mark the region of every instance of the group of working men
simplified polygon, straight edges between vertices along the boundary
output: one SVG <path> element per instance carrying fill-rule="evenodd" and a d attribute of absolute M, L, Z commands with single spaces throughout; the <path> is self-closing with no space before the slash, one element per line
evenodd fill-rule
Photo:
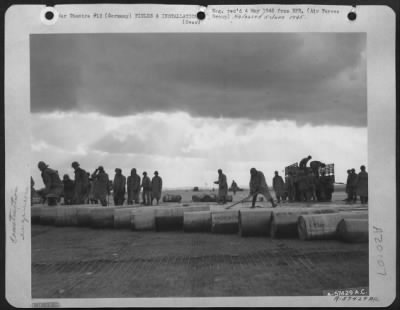
<path fill-rule="evenodd" d="M 361 204 L 365 204 L 368 203 L 368 174 L 364 165 L 360 167 L 360 171 L 357 175 L 354 168 L 347 170 L 348 175 L 346 184 L 346 188 L 347 198 L 344 200 L 350 203 L 355 203 L 357 200 L 357 196 L 359 196 Z"/>
<path fill-rule="evenodd" d="M 313 158 L 310 155 L 300 161 L 295 174 L 291 171 L 289 171 L 285 181 L 276 170 L 274 174 L 272 185 L 278 203 L 287 199 L 291 202 L 298 201 L 331 201 L 334 190 L 334 179 L 324 173 L 325 164 L 319 161 L 312 161 L 307 168 L 307 162 Z M 361 202 L 363 204 L 368 202 L 368 175 L 365 170 L 365 166 L 360 166 L 361 172 L 357 175 L 354 169 L 348 171 L 349 175 L 347 182 L 346 191 L 348 195 L 347 202 L 355 202 L 358 194 Z M 251 168 L 250 173 L 250 197 L 252 197 L 252 207 L 255 207 L 258 193 L 262 195 L 275 207 L 276 205 L 270 194 L 264 175 L 261 171 Z M 218 198 L 219 202 L 225 204 L 228 192 L 227 179 L 225 175 L 220 168 L 218 171 L 218 180 L 213 183 L 219 184 Z M 233 180 L 231 187 L 235 194 L 237 184 Z"/>
<path fill-rule="evenodd" d="M 107 206 L 109 203 L 108 198 L 112 189 L 114 205 L 123 205 L 127 191 L 127 204 L 138 204 L 141 190 L 142 188 L 142 204 L 147 205 L 152 205 L 155 199 L 158 204 L 161 197 L 162 187 L 162 179 L 155 170 L 154 176 L 151 180 L 144 171 L 142 179 L 138 174 L 135 168 L 131 169 L 131 174 L 126 178 L 122 173 L 121 168 L 116 168 L 113 182 L 110 182 L 109 177 L 101 165 L 91 174 L 82 169 L 77 161 L 73 162 L 71 166 L 74 170 L 75 177 L 73 181 L 66 173 L 61 181 L 57 171 L 51 168 L 41 160 L 38 165 L 45 187 L 37 192 L 42 198 L 47 200 L 48 205 L 57 205 L 61 197 L 64 196 L 64 204 L 85 204 L 90 203 L 97 204 L 99 201 L 102 206 Z M 34 180 L 31 177 L 31 186 L 33 191 Z"/>
<path fill-rule="evenodd" d="M 142 205 L 153 205 L 154 198 L 159 205 L 162 189 L 162 180 L 157 171 L 154 172 L 154 176 L 151 180 L 144 171 L 142 180 L 135 168 L 131 169 L 131 174 L 126 178 L 122 173 L 122 169 L 116 168 L 113 182 L 111 183 L 107 174 L 100 165 L 91 175 L 80 167 L 79 163 L 75 161 L 71 165 L 76 176 L 73 181 L 65 174 L 61 182 L 57 171 L 50 168 L 42 161 L 37 164 L 46 188 L 38 191 L 41 196 L 46 198 L 49 205 L 56 205 L 62 195 L 64 199 L 64 204 L 70 204 L 101 203 L 104 207 L 109 204 L 107 199 L 112 188 L 113 193 L 114 205 L 124 205 L 126 191 L 128 195 L 127 204 L 139 204 L 139 197 L 142 187 Z M 329 176 L 325 176 L 324 170 L 320 171 L 325 165 L 318 161 L 314 161 L 307 167 L 308 162 L 312 156 L 308 156 L 299 162 L 299 168 L 295 176 L 290 170 L 286 179 L 286 183 L 276 170 L 273 180 L 273 187 L 278 203 L 288 198 L 289 202 L 298 201 L 330 201 L 334 190 L 333 181 Z M 349 203 L 356 202 L 358 195 L 362 204 L 368 203 L 368 174 L 365 170 L 365 166 L 361 166 L 359 175 L 355 173 L 355 169 L 348 170 L 348 176 L 346 186 L 347 199 Z M 250 172 L 250 193 L 248 197 L 252 197 L 252 208 L 254 208 L 258 193 L 262 195 L 275 207 L 277 207 L 270 193 L 263 173 L 251 167 Z M 218 187 L 218 201 L 223 204 L 227 202 L 228 188 L 227 178 L 222 169 L 218 169 L 218 180 L 214 182 Z M 238 187 L 234 181 L 231 188 L 235 193 Z M 33 191 L 33 181 L 31 177 L 31 186 Z"/>
<path fill-rule="evenodd" d="M 255 208 L 255 204 L 257 199 L 257 195 L 260 194 L 264 196 L 272 205 L 272 207 L 276 207 L 276 205 L 270 194 L 265 178 L 264 174 L 260 171 L 259 171 L 254 168 L 250 168 L 250 184 L 249 182 L 250 189 L 250 194 L 248 195 L 252 197 L 252 203 L 251 208 Z M 218 180 L 213 183 L 218 184 L 218 202 L 224 204 L 226 203 L 226 199 L 228 194 L 228 187 L 227 178 L 225 174 L 223 173 L 222 169 L 218 169 Z M 232 188 L 235 193 L 238 187 L 235 181 Z"/>

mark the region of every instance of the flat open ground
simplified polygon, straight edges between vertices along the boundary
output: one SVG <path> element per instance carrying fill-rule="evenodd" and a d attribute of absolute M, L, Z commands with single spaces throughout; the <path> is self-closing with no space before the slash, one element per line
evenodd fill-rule
<path fill-rule="evenodd" d="M 254 237 L 242 238 L 238 235 L 225 235 L 206 233 L 160 232 L 141 232 L 126 230 L 105 229 L 99 230 L 89 228 L 44 226 L 32 225 L 32 298 L 158 297 L 191 297 L 243 296 L 322 295 L 322 290 L 363 286 L 368 286 L 368 244 L 348 244 L 337 241 L 303 241 L 296 239 L 272 239 L 268 237 Z"/>

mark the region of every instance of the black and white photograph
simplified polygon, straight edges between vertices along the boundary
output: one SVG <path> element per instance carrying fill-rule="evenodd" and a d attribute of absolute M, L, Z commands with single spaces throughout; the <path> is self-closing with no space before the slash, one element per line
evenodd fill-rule
<path fill-rule="evenodd" d="M 371 127 L 368 75 L 367 31 L 218 31 L 168 32 L 146 31 L 133 32 L 67 31 L 63 28 L 61 32 L 39 31 L 30 33 L 28 38 L 29 76 L 29 156 L 24 165 L 30 178 L 30 284 L 32 299 L 53 301 L 71 299 L 175 298 L 352 296 L 366 302 L 379 302 L 371 293 L 371 272 L 371 210 L 374 206 L 369 199 L 374 193 L 369 174 L 371 167 Z M 375 224 L 373 233 L 382 234 L 384 229 Z M 388 271 L 378 262 L 381 274 Z M 58 15 L 58 23 L 66 22 Z"/>

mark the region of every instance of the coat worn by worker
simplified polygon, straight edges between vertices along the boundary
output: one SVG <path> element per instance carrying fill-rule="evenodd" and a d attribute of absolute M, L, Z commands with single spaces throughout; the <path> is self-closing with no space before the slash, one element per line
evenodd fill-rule
<path fill-rule="evenodd" d="M 143 192 L 142 195 L 143 203 L 146 205 L 150 205 L 151 203 L 151 190 L 152 190 L 151 186 L 151 182 L 150 178 L 146 175 L 147 176 L 143 176 L 142 181 Z"/>
<path fill-rule="evenodd" d="M 139 175 L 135 174 L 131 174 L 127 179 L 127 185 L 128 199 L 128 203 L 132 203 L 134 200 L 137 204 L 139 200 L 140 187 L 140 183 L 141 179 Z"/>
<path fill-rule="evenodd" d="M 41 174 L 43 182 L 45 186 L 43 193 L 46 197 L 48 197 L 59 198 L 61 194 L 62 196 L 63 190 L 63 184 L 58 174 L 58 172 L 52 169 L 48 168 L 47 168 L 43 170 Z"/>
<path fill-rule="evenodd" d="M 151 181 L 149 177 L 148 176 L 144 176 L 142 180 L 142 183 L 143 191 L 151 191 Z"/>
<path fill-rule="evenodd" d="M 283 197 L 285 193 L 285 183 L 282 177 L 278 175 L 279 176 L 274 176 L 273 181 L 273 188 L 277 197 Z"/>
<path fill-rule="evenodd" d="M 104 203 L 107 199 L 107 195 L 109 194 L 109 178 L 108 174 L 103 171 L 99 171 L 96 173 L 92 174 L 93 182 L 93 197 L 95 200 L 99 200 Z"/>
<path fill-rule="evenodd" d="M 74 198 L 74 202 L 77 204 L 83 204 L 87 198 L 89 193 L 89 179 L 86 171 L 79 167 L 75 170 L 75 181 Z"/>
<path fill-rule="evenodd" d="M 352 172 L 350 175 L 349 185 L 348 188 L 351 193 L 355 194 L 356 192 L 358 180 L 358 176 L 357 174 Z"/>
<path fill-rule="evenodd" d="M 153 177 L 151 182 L 152 192 L 152 198 L 159 199 L 160 199 L 162 190 L 162 178 L 157 175 Z"/>
<path fill-rule="evenodd" d="M 113 185 L 113 193 L 114 201 L 115 199 L 117 205 L 122 205 L 123 203 L 125 194 L 126 178 L 124 175 L 120 174 L 116 174 L 114 178 Z"/>
<path fill-rule="evenodd" d="M 358 175 L 356 179 L 356 189 L 357 195 L 358 195 L 362 197 L 368 197 L 368 173 L 364 171 L 361 171 Z"/>
<path fill-rule="evenodd" d="M 260 171 L 257 171 L 256 174 L 251 176 L 249 187 L 250 187 L 250 194 L 253 195 L 257 193 L 259 193 L 263 195 L 268 201 L 272 199 L 266 182 L 264 174 Z"/>
<path fill-rule="evenodd" d="M 218 188 L 218 196 L 219 200 L 223 200 L 225 197 L 225 200 L 228 193 L 228 186 L 227 179 L 225 174 L 221 173 L 219 175 L 217 183 L 219 187 Z"/>

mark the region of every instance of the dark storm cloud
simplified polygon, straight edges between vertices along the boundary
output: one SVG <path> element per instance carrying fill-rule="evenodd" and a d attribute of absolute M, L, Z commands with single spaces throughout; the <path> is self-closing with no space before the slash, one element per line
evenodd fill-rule
<path fill-rule="evenodd" d="M 365 35 L 355 33 L 317 34 L 236 33 L 232 34 L 77 34 L 31 35 L 31 107 L 33 112 L 67 111 L 98 112 L 108 115 L 122 116 L 152 111 L 185 111 L 194 116 L 264 119 L 288 119 L 303 123 L 355 126 L 366 126 L 367 120 L 366 86 Z"/>

